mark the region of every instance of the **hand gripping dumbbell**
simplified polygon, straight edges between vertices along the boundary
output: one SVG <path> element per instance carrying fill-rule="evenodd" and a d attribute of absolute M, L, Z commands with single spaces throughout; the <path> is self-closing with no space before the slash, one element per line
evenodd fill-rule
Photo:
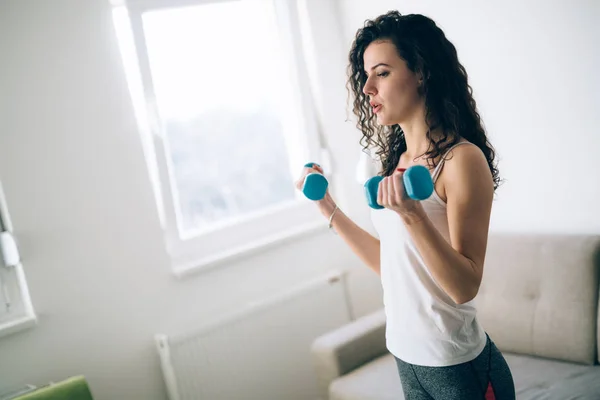
<path fill-rule="evenodd" d="M 408 196 L 413 199 L 419 201 L 429 198 L 433 192 L 434 187 L 430 172 L 426 167 L 420 165 L 416 165 L 407 169 L 403 175 L 403 181 L 405 190 Z M 385 207 L 378 204 L 377 200 L 379 184 L 383 178 L 382 176 L 374 176 L 366 181 L 364 185 L 367 202 L 370 207 L 374 209 L 381 209 Z"/>
<path fill-rule="evenodd" d="M 326 178 L 321 174 L 317 172 L 307 174 L 305 178 L 302 189 L 302 191 L 307 198 L 314 201 L 323 199 L 326 193 L 328 186 L 328 182 Z M 316 164 L 314 163 L 307 163 L 304 167 L 311 168 Z"/>

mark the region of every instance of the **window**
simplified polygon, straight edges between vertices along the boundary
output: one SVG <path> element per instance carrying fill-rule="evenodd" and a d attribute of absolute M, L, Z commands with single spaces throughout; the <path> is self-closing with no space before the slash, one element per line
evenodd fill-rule
<path fill-rule="evenodd" d="M 0 186 L 0 337 L 10 334 L 35 325 L 36 319 L 31 302 L 23 270 L 17 250 L 7 206 L 1 184 Z"/>
<path fill-rule="evenodd" d="M 255 251 L 326 225 L 314 206 L 295 189 L 294 181 L 306 161 L 324 162 L 312 102 L 300 30 L 300 23 L 294 0 L 187 1 L 133 0 L 124 8 L 115 8 L 115 22 L 134 102 L 139 98 L 137 113 L 141 126 L 148 126 L 148 135 L 154 139 L 145 143 L 150 170 L 158 187 L 157 195 L 165 232 L 166 243 L 176 271 L 181 274 Z"/>

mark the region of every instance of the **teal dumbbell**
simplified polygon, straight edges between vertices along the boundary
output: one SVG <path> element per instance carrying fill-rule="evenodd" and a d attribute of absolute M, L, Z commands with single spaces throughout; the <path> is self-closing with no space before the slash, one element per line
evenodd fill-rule
<path fill-rule="evenodd" d="M 314 201 L 323 199 L 326 193 L 328 186 L 328 182 L 326 178 L 320 173 L 315 172 L 309 174 L 306 176 L 303 184 L 302 191 L 307 198 Z M 316 164 L 314 163 L 307 163 L 304 167 L 311 168 Z"/>
<path fill-rule="evenodd" d="M 429 170 L 425 167 L 420 165 L 416 165 L 409 168 L 404 172 L 403 179 L 404 187 L 407 194 L 410 198 L 419 201 L 429 198 L 433 192 L 434 186 Z M 374 176 L 365 182 L 364 186 L 366 199 L 369 206 L 374 209 L 382 209 L 383 207 L 377 203 L 377 199 L 379 184 L 383 178 L 382 176 Z"/>

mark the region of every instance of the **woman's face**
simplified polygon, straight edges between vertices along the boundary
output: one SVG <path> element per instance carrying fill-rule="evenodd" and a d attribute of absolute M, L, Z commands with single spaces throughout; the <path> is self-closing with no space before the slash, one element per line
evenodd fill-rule
<path fill-rule="evenodd" d="M 418 92 L 419 82 L 419 77 L 408 68 L 405 62 L 399 55 L 394 44 L 388 40 L 372 42 L 366 49 L 363 58 L 365 71 L 368 77 L 363 88 L 363 93 L 368 96 L 373 111 L 377 116 L 377 120 L 380 125 L 390 125 L 401 124 L 414 117 L 416 112 L 425 105 Z"/>

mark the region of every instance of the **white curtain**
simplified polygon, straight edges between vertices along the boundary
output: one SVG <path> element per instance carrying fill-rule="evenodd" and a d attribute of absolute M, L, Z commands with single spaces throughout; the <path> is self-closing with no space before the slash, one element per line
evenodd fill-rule
<path fill-rule="evenodd" d="M 356 179 L 358 183 L 363 184 L 370 178 L 374 176 L 378 173 L 379 169 L 379 163 L 374 152 L 371 148 L 364 150 L 361 148 L 358 162 L 356 168 Z"/>

